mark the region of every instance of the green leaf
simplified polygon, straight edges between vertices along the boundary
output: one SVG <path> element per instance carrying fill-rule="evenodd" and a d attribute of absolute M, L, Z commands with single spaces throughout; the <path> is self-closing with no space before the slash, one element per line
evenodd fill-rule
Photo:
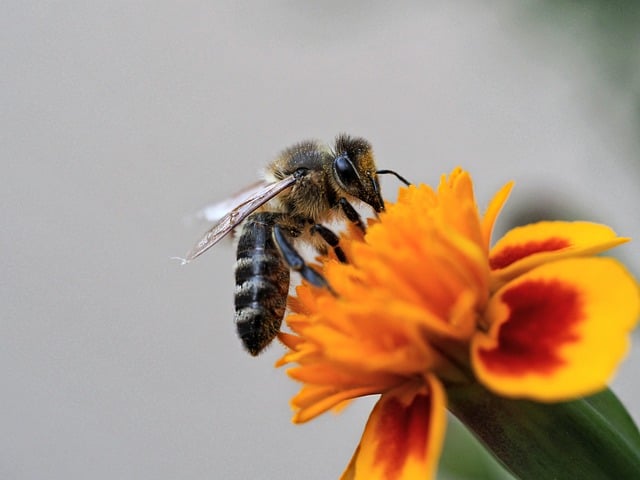
<path fill-rule="evenodd" d="M 640 433 L 624 407 L 609 389 L 595 395 L 571 402 L 553 403 L 543 403 L 499 397 L 477 384 L 448 387 L 449 410 L 463 422 L 513 475 L 521 479 L 553 479 L 578 478 L 582 480 L 640 478 Z"/>
<path fill-rule="evenodd" d="M 596 414 L 605 416 L 605 421 L 608 421 L 629 444 L 632 449 L 636 452 L 640 452 L 640 435 L 637 427 L 624 406 L 611 390 L 607 389 L 599 393 L 583 399 L 589 404 Z"/>
<path fill-rule="evenodd" d="M 501 464 L 497 461 L 468 429 L 454 416 L 450 414 L 447 420 L 446 434 L 442 453 L 439 460 L 437 480 L 514 480 L 513 476 L 507 472 Z"/>

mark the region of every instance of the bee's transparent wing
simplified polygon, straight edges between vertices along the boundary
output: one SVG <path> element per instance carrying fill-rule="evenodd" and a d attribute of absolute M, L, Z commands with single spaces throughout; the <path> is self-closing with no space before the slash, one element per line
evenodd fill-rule
<path fill-rule="evenodd" d="M 189 251 L 184 259 L 181 259 L 183 263 L 188 263 L 196 258 L 213 246 L 246 218 L 251 213 L 284 190 L 288 188 L 296 182 L 296 177 L 291 175 L 281 180 L 264 185 L 257 189 L 242 203 L 221 217 L 220 221 L 204 234 L 200 241 Z"/>
<path fill-rule="evenodd" d="M 264 180 L 260 180 L 255 183 L 248 186 L 225 199 L 215 203 L 207 205 L 188 217 L 187 219 L 190 224 L 193 220 L 204 221 L 211 223 L 217 223 L 228 213 L 238 206 L 243 204 L 263 189 L 269 184 Z"/>

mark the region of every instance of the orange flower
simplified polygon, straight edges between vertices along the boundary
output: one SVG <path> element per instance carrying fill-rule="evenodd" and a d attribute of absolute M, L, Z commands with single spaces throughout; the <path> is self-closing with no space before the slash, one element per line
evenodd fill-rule
<path fill-rule="evenodd" d="M 304 422 L 361 395 L 381 394 L 344 478 L 423 478 L 434 475 L 445 431 L 446 386 L 463 382 L 480 382 L 497 394 L 549 402 L 573 399 L 603 389 L 629 346 L 628 334 L 640 313 L 638 285 L 616 260 L 591 256 L 627 241 L 605 226 L 583 222 L 543 222 L 512 229 L 490 249 L 490 235 L 497 215 L 513 186 L 507 183 L 495 196 L 483 217 L 479 215 L 469 174 L 457 168 L 449 177 L 443 177 L 437 191 L 423 185 L 401 189 L 397 203 L 389 205 L 378 221 L 372 221 L 364 238 L 354 227 L 341 240 L 350 263 L 342 264 L 331 255 L 323 257 L 321 268 L 333 291 L 302 284 L 290 302 L 291 313 L 286 320 L 292 332 L 279 335 L 289 350 L 277 364 L 298 364 L 288 370 L 288 374 L 305 385 L 292 400 L 295 422 Z"/>

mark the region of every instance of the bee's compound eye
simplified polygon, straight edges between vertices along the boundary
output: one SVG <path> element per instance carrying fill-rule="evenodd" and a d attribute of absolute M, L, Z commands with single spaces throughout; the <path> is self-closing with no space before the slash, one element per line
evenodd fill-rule
<path fill-rule="evenodd" d="M 359 182 L 359 177 L 357 172 L 353 164 L 346 154 L 344 154 L 337 157 L 334 161 L 334 167 L 339 181 L 346 187 L 351 186 Z"/>

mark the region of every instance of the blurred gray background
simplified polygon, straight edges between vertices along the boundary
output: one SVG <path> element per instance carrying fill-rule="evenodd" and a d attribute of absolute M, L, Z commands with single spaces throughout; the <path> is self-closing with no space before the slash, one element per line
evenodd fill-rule
<path fill-rule="evenodd" d="M 4 1 L 0 7 L 1 182 L 0 285 L 0 479 L 87 479 L 336 478 L 346 465 L 360 436 L 374 399 L 360 399 L 338 417 L 328 414 L 304 426 L 291 425 L 288 401 L 299 387 L 272 365 L 284 349 L 275 344 L 260 358 L 250 358 L 239 345 L 233 322 L 233 246 L 222 244 L 186 268 L 168 259 L 189 249 L 207 225 L 183 223 L 185 216 L 255 180 L 261 167 L 285 146 L 308 137 L 330 141 L 342 130 L 372 140 L 380 168 L 394 168 L 415 182 L 436 183 L 441 174 L 460 164 L 473 173 L 481 206 L 504 183 L 513 178 L 517 184 L 501 220 L 500 229 L 539 218 L 589 219 L 606 223 L 637 240 L 616 252 L 638 274 L 639 214 L 640 17 L 635 3 L 611 2 L 505 2 L 269 2 L 52 2 Z M 640 383 L 635 370 L 640 354 L 633 351 L 612 384 L 637 421 L 640 417 Z M 386 198 L 394 199 L 397 182 L 385 177 Z"/>

